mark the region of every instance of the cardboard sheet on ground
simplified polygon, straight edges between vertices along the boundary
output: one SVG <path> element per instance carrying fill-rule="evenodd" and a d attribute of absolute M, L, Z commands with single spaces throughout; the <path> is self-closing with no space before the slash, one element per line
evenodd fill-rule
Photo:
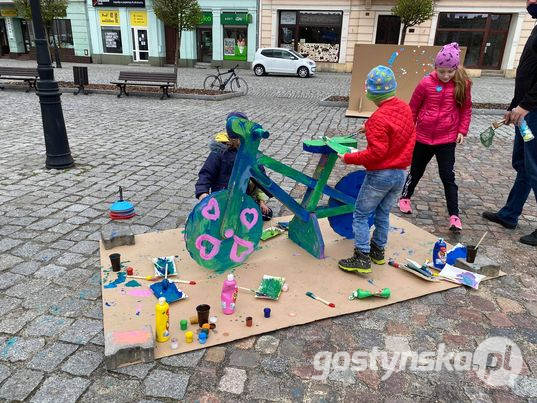
<path fill-rule="evenodd" d="M 348 108 L 345 116 L 356 117 L 369 117 L 375 111 L 376 107 L 366 96 L 364 83 L 367 75 L 372 68 L 378 65 L 385 65 L 393 69 L 398 84 L 397 91 L 397 96 L 405 101 L 409 102 L 415 87 L 424 76 L 434 70 L 434 58 L 442 46 L 418 46 L 371 44 L 355 44 L 354 57 Z M 466 47 L 461 47 L 461 64 L 463 64 L 466 52 Z"/>
<path fill-rule="evenodd" d="M 321 219 L 320 224 L 326 246 L 326 257 L 323 261 L 314 258 L 283 235 L 260 243 L 261 249 L 255 252 L 244 265 L 233 269 L 239 286 L 257 289 L 263 274 L 285 277 L 290 289 L 282 293 L 278 301 L 254 298 L 253 294 L 246 291 L 239 291 L 236 312 L 232 315 L 224 315 L 220 308 L 220 295 L 222 284 L 228 273 L 217 275 L 195 263 L 186 250 L 181 229 L 137 235 L 135 245 L 119 247 L 106 251 L 101 243 L 102 288 L 104 332 L 135 330 L 149 324 L 155 329 L 155 306 L 157 301 L 149 289 L 150 281 L 138 280 L 142 287 L 127 287 L 125 282 L 117 284 L 115 288 L 103 288 L 116 278 L 116 273 L 109 271 L 109 253 L 120 252 L 125 265 L 133 267 L 136 275 L 152 275 L 154 270 L 150 257 L 177 255 L 178 278 L 197 281 L 197 285 L 177 284 L 190 297 L 170 304 L 170 334 L 178 339 L 179 348 L 172 351 L 170 341 L 163 343 L 155 343 L 155 358 L 162 357 L 225 343 L 247 337 L 318 320 L 375 308 L 460 286 L 449 282 L 428 282 L 404 271 L 387 265 L 373 267 L 373 272 L 366 276 L 344 272 L 337 268 L 337 260 L 350 255 L 353 249 L 353 241 L 342 238 L 331 229 L 326 219 Z M 392 216 L 386 258 L 392 257 L 403 264 L 407 257 L 419 262 L 430 259 L 432 247 L 437 238 L 433 235 L 396 216 Z M 189 325 L 188 330 L 194 331 L 195 341 L 190 344 L 185 343 L 184 332 L 180 330 L 180 320 L 196 315 L 195 307 L 200 304 L 211 305 L 210 316 L 217 316 L 217 335 L 211 331 L 207 342 L 204 346 L 197 342 L 196 332 L 198 325 Z M 376 298 L 348 301 L 349 295 L 358 288 L 376 291 L 386 287 L 393 291 L 389 299 Z M 304 295 L 309 290 L 319 297 L 334 303 L 336 307 L 331 308 Z M 264 307 L 271 307 L 271 318 L 263 318 Z M 253 327 L 245 327 L 246 316 L 253 316 Z M 273 219 L 274 223 L 289 219 L 284 217 Z M 374 284 L 369 284 L 368 279 L 372 279 Z"/>

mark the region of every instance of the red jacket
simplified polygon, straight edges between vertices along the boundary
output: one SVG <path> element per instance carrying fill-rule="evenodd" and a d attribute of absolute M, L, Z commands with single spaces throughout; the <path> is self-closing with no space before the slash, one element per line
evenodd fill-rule
<path fill-rule="evenodd" d="M 456 141 L 458 133 L 466 135 L 468 131 L 471 119 L 472 108 L 471 91 L 471 86 L 468 84 L 466 100 L 460 109 L 457 105 L 455 98 L 455 85 L 452 79 L 446 83 L 439 80 L 435 71 L 423 78 L 414 91 L 409 104 L 412 110 L 414 121 L 416 123 L 417 141 L 430 145 L 437 145 L 451 143 Z"/>
<path fill-rule="evenodd" d="M 411 164 L 416 135 L 412 114 L 409 105 L 397 98 L 392 98 L 382 103 L 379 107 L 365 123 L 367 146 L 365 150 L 353 153 L 348 153 L 344 155 L 344 162 L 348 164 L 362 165 L 368 170 L 401 169 L 406 169 Z"/>

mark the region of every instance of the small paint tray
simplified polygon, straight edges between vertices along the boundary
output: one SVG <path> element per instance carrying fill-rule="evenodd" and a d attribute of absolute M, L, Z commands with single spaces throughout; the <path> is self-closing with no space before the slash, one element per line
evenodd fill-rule
<path fill-rule="evenodd" d="M 272 238 L 277 236 L 284 232 L 284 230 L 280 228 L 276 227 L 271 227 L 264 229 L 261 236 L 261 240 L 265 241 Z"/>
<path fill-rule="evenodd" d="M 167 270 L 167 275 L 172 276 L 177 274 L 177 270 L 175 262 L 175 256 L 169 256 L 165 257 L 159 257 L 153 258 L 153 264 L 155 271 L 155 275 L 163 277 L 166 275 L 166 268 Z"/>
<path fill-rule="evenodd" d="M 277 277 L 268 275 L 264 275 L 254 297 L 264 299 L 278 300 L 279 297 L 282 291 L 282 288 L 285 282 L 285 278 L 281 277 Z"/>
<path fill-rule="evenodd" d="M 173 283 L 170 283 L 166 278 L 160 282 L 152 284 L 150 288 L 157 299 L 161 297 L 164 297 L 168 303 L 174 302 L 180 300 L 188 298 L 188 296 L 182 291 Z"/>

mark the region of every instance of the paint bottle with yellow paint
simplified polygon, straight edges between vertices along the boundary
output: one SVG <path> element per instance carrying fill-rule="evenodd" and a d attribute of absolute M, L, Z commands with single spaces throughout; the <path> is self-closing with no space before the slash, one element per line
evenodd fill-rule
<path fill-rule="evenodd" d="M 156 342 L 166 342 L 169 338 L 169 305 L 164 297 L 160 297 L 156 306 Z"/>

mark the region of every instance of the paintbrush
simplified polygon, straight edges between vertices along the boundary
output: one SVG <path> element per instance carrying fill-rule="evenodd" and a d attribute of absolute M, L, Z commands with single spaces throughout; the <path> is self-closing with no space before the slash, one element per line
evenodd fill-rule
<path fill-rule="evenodd" d="M 335 304 L 329 302 L 316 296 L 316 295 L 309 291 L 305 293 L 307 294 L 306 295 L 313 299 L 317 300 L 327 305 L 332 308 L 335 308 Z"/>
<path fill-rule="evenodd" d="M 485 237 L 488 233 L 488 231 L 486 231 L 480 240 L 475 247 L 475 249 L 477 249 L 484 239 Z"/>
<path fill-rule="evenodd" d="M 196 281 L 180 280 L 168 280 L 169 282 L 174 283 L 179 283 L 192 285 L 196 285 Z"/>
<path fill-rule="evenodd" d="M 153 281 L 158 281 L 162 278 L 159 276 L 150 276 L 152 275 L 146 276 L 142 276 L 128 275 L 127 278 L 144 279 L 142 280 Z"/>
<path fill-rule="evenodd" d="M 257 295 L 263 296 L 267 296 L 266 295 L 257 291 L 257 290 L 244 287 L 237 286 L 237 288 L 242 290 L 251 292 Z"/>

